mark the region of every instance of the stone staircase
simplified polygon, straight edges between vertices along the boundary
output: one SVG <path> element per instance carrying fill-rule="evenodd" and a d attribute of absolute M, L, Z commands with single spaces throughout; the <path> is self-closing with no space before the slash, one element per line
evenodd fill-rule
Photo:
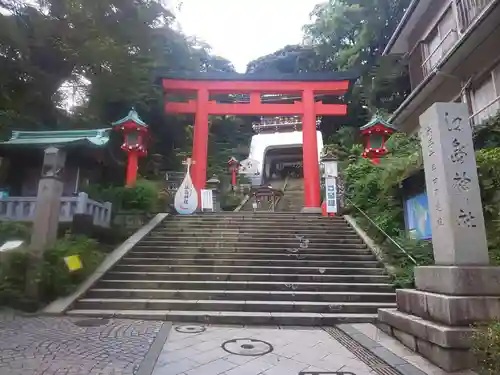
<path fill-rule="evenodd" d="M 277 207 L 277 212 L 300 212 L 303 208 L 303 199 L 304 191 L 303 187 L 304 181 L 302 178 L 293 178 L 289 177 L 283 196 Z"/>
<path fill-rule="evenodd" d="M 325 218 L 315 215 L 276 213 L 221 213 L 168 218 L 134 248 L 75 304 L 68 314 L 79 316 L 102 316 L 225 324 L 322 325 L 331 325 L 343 322 L 371 322 L 376 320 L 378 308 L 395 307 L 395 294 L 389 277 L 370 251 L 353 230 L 342 218 Z"/>

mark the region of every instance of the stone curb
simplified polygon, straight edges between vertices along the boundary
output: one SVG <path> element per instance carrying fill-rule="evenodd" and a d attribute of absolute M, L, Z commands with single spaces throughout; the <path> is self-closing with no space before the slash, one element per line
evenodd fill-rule
<path fill-rule="evenodd" d="M 383 264 L 385 269 L 392 275 L 396 274 L 395 273 L 395 268 L 387 263 L 384 258 L 383 250 L 378 246 L 364 230 L 358 225 L 356 221 L 352 216 L 348 215 L 343 215 L 344 218 L 351 226 L 361 238 L 368 247 L 374 254 L 379 262 Z"/>
<path fill-rule="evenodd" d="M 153 371 L 160 354 L 167 340 L 170 331 L 172 327 L 172 322 L 165 322 L 158 333 L 151 346 L 143 361 L 139 367 L 137 371 L 136 375 L 152 375 Z"/>
<path fill-rule="evenodd" d="M 41 313 L 44 315 L 59 315 L 64 313 L 80 298 L 107 272 L 141 240 L 147 235 L 168 216 L 168 213 L 159 213 L 145 225 L 137 231 L 105 258 L 101 265 L 82 283 L 79 286 L 75 292 L 68 296 L 57 299 L 44 308 Z"/>
<path fill-rule="evenodd" d="M 381 344 L 373 340 L 355 328 L 348 324 L 341 324 L 336 326 L 338 328 L 369 351 L 392 367 L 397 371 L 403 375 L 428 375 L 404 359 L 398 356 Z"/>

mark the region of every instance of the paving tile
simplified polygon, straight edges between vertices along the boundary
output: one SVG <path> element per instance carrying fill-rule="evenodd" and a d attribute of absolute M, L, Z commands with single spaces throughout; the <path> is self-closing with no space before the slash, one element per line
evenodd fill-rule
<path fill-rule="evenodd" d="M 200 353 L 190 356 L 191 359 L 197 362 L 202 364 L 206 364 L 215 360 L 224 358 L 229 356 L 231 354 L 218 347 L 201 353 Z"/>
<path fill-rule="evenodd" d="M 152 375 L 177 375 L 193 369 L 200 366 L 200 364 L 196 362 L 186 358 L 177 362 L 171 363 L 165 363 L 163 366 L 161 362 L 157 362 L 157 363 Z"/>
<path fill-rule="evenodd" d="M 217 375 L 226 372 L 236 366 L 232 363 L 223 359 L 219 359 L 186 372 L 186 375 Z"/>
<path fill-rule="evenodd" d="M 159 357 L 159 361 L 160 359 L 166 363 L 170 363 L 175 362 L 181 360 L 185 358 L 194 358 L 194 356 L 201 353 L 191 347 L 187 347 L 189 348 L 184 348 L 173 351 L 166 351 L 161 353 Z"/>
<path fill-rule="evenodd" d="M 227 375 L 254 375 L 259 374 L 266 371 L 275 366 L 271 364 L 261 361 L 257 358 L 240 366 L 236 367 L 229 371 L 226 371 Z"/>

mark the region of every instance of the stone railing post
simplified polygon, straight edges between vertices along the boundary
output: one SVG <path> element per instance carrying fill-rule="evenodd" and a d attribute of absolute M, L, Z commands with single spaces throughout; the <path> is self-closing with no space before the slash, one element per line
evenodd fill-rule
<path fill-rule="evenodd" d="M 87 193 L 81 192 L 78 195 L 77 200 L 77 204 L 75 213 L 78 214 L 85 214 L 87 211 L 87 206 L 89 198 Z"/>
<path fill-rule="evenodd" d="M 112 203 L 110 202 L 105 202 L 104 205 L 105 209 L 104 222 L 104 226 L 108 227 L 111 225 L 112 209 Z"/>

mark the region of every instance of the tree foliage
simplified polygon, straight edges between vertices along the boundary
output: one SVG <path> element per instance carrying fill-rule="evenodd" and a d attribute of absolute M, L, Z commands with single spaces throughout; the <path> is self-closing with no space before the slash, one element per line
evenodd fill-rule
<path fill-rule="evenodd" d="M 174 17 L 164 6 L 162 0 L 41 0 L 26 2 L 14 0 L 0 0 L 0 29 L 0 129 L 7 137 L 12 129 L 31 130 L 103 127 L 122 117 L 134 106 L 149 125 L 152 132 L 150 154 L 163 156 L 164 168 L 174 169 L 180 166 L 173 149 L 190 147 L 185 128 L 194 122 L 192 116 L 165 116 L 163 105 L 163 93 L 160 86 L 154 84 L 156 69 L 180 72 L 234 71 L 232 63 L 222 57 L 212 55 L 209 46 L 174 29 L 172 25 Z M 117 140 L 112 160 L 123 163 L 124 156 Z"/>

